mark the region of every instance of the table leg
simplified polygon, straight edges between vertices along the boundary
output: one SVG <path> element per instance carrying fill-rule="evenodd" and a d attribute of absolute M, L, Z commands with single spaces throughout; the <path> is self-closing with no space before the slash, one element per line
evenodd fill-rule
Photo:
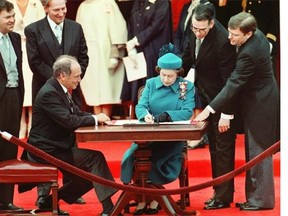
<path fill-rule="evenodd" d="M 163 209 L 168 216 L 199 215 L 196 211 L 187 212 L 179 207 L 172 198 L 171 196 L 165 195 L 149 195 L 141 194 L 133 192 L 123 191 L 118 200 L 113 210 L 109 216 L 117 216 L 124 208 L 129 202 L 133 200 L 137 202 L 150 202 L 156 200 Z M 135 162 L 135 180 L 132 185 L 137 187 L 148 188 L 159 188 L 164 189 L 164 186 L 157 186 L 147 182 L 149 173 L 151 168 L 151 163 L 150 159 L 151 155 L 151 151 L 147 147 L 149 143 L 147 141 L 142 143 L 138 143 L 138 148 L 134 154 L 136 159 Z"/>

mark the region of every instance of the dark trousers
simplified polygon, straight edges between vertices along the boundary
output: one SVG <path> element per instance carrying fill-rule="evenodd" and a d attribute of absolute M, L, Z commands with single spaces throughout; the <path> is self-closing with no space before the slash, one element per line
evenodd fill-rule
<path fill-rule="evenodd" d="M 111 173 L 103 153 L 95 150 L 81 149 L 75 147 L 70 150 L 65 150 L 58 154 L 54 154 L 53 156 L 59 159 L 69 163 L 74 166 L 78 168 L 93 174 L 109 180 L 114 181 L 114 179 Z M 103 185 L 86 180 L 79 176 L 77 176 L 64 170 L 60 170 L 63 174 L 64 178 L 70 179 L 59 189 L 58 198 L 61 199 L 70 204 L 72 204 L 75 200 L 94 188 L 97 196 L 100 202 L 113 195 L 117 190 L 113 188 L 107 187 Z M 32 155 L 32 158 L 39 162 L 43 163 L 43 161 L 36 157 Z"/>
<path fill-rule="evenodd" d="M 20 100 L 20 94 L 18 88 L 6 88 L 0 99 L 0 130 L 5 131 L 17 137 L 19 136 L 20 123 L 22 106 Z M 5 140 L 0 137 L 0 161 L 8 160 L 17 158 L 18 147 L 15 145 Z M 14 184 L 0 184 L 0 203 L 13 203 L 14 191 Z"/>
<path fill-rule="evenodd" d="M 229 172 L 234 170 L 235 166 L 235 143 L 236 135 L 235 128 L 233 120 L 230 120 L 230 128 L 227 132 L 221 133 L 218 130 L 218 123 L 220 118 L 220 114 L 216 114 L 210 115 L 207 133 L 209 141 L 209 148 L 211 160 L 212 172 L 212 177 L 216 178 Z M 228 203 L 233 202 L 234 190 L 234 178 L 228 181 L 218 185 L 214 186 L 215 194 L 215 198 Z"/>

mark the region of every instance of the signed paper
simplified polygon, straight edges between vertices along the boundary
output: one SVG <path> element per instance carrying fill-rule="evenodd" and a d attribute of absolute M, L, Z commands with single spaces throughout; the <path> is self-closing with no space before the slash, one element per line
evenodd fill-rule
<path fill-rule="evenodd" d="M 146 77 L 147 77 L 147 67 L 145 57 L 143 52 L 141 52 L 134 55 L 131 55 L 123 58 L 123 61 L 125 66 L 127 78 L 128 82 L 129 82 L 140 79 Z"/>

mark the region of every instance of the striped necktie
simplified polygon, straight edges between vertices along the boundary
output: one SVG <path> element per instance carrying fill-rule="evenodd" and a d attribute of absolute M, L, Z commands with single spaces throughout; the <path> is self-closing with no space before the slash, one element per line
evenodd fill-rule
<path fill-rule="evenodd" d="M 66 95 L 70 105 L 70 109 L 73 114 L 74 112 L 74 103 L 72 99 L 72 96 L 67 90 Z"/>

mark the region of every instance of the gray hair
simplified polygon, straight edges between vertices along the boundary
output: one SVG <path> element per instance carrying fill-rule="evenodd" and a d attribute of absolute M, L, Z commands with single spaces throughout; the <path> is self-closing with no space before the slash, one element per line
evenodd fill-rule
<path fill-rule="evenodd" d="M 228 27 L 231 29 L 237 29 L 239 28 L 242 33 L 245 34 L 246 34 L 251 31 L 254 33 L 256 31 L 257 27 L 257 22 L 255 18 L 252 14 L 245 12 L 241 12 L 231 17 L 228 23 Z"/>
<path fill-rule="evenodd" d="M 61 73 L 66 73 L 64 74 L 70 75 L 71 73 L 71 65 L 79 62 L 77 60 L 75 57 L 68 55 L 60 55 L 56 60 L 53 65 L 53 74 L 55 78 L 59 77 Z"/>

